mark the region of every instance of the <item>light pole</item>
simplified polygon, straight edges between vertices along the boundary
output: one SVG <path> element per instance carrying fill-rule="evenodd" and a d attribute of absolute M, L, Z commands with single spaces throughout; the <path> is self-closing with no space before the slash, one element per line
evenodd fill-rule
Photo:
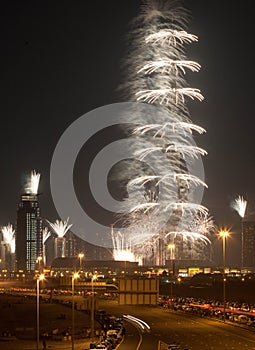
<path fill-rule="evenodd" d="M 225 229 L 219 231 L 219 236 L 222 240 L 223 248 L 223 315 L 224 321 L 225 323 L 226 315 L 226 277 L 225 273 L 226 263 L 226 239 L 229 235 L 229 231 Z"/>
<path fill-rule="evenodd" d="M 170 295 L 172 300 L 173 291 L 172 282 L 172 281 L 174 274 L 174 270 L 173 261 L 174 255 L 173 253 L 175 248 L 175 244 L 171 243 L 173 244 L 169 243 L 171 244 L 168 244 L 168 248 L 170 249 L 170 258 L 171 268 L 170 285 Z"/>
<path fill-rule="evenodd" d="M 79 260 L 79 264 L 80 270 L 81 272 L 82 264 L 82 260 L 84 257 L 84 253 L 79 253 L 78 256 Z"/>
<path fill-rule="evenodd" d="M 72 278 L 72 350 L 74 350 L 74 343 L 75 331 L 75 327 L 74 310 L 74 284 L 75 278 L 76 280 L 79 276 L 79 274 L 77 273 L 73 273 Z"/>
<path fill-rule="evenodd" d="M 37 325 L 37 338 L 36 336 L 37 342 L 37 350 L 39 350 L 39 339 L 40 335 L 39 326 L 39 298 L 40 292 L 39 294 L 40 290 L 40 281 L 44 280 L 44 274 L 39 274 L 41 275 L 37 276 L 37 281 L 36 279 L 37 285 L 36 283 L 37 289 L 37 297 L 36 301 L 37 300 L 36 304 L 37 308 L 36 306 Z"/>
<path fill-rule="evenodd" d="M 98 279 L 97 278 L 97 275 L 93 274 L 95 275 L 92 275 L 91 281 L 92 291 L 92 295 L 91 312 L 91 340 L 93 344 L 94 342 L 94 280 Z"/>

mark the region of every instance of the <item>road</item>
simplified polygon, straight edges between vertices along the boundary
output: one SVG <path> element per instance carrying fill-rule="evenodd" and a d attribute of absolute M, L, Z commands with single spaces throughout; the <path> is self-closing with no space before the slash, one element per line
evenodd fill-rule
<path fill-rule="evenodd" d="M 187 349 L 192 350 L 255 350 L 255 332 L 235 325 L 226 323 L 213 319 L 202 318 L 191 313 L 186 313 L 182 311 L 172 311 L 157 307 L 135 306 L 124 306 L 118 305 L 117 301 L 99 299 L 99 308 L 104 309 L 109 313 L 116 316 L 131 315 L 143 320 L 151 327 L 149 332 L 145 331 L 129 322 L 125 321 L 126 335 L 122 343 L 119 345 L 118 350 L 158 350 L 158 342 L 162 341 L 166 343 L 171 343 L 175 342 L 181 344 L 181 350 Z M 35 318 L 35 301 L 30 299 L 23 303 L 3 303 L 1 311 L 3 325 L 10 327 L 13 321 L 18 326 L 33 327 Z M 64 327 L 71 323 L 71 308 L 65 307 L 60 304 L 41 303 L 40 321 L 40 325 L 44 327 L 48 327 L 50 322 L 51 327 L 61 327 L 61 321 Z M 75 321 L 77 329 L 81 326 L 90 325 L 90 318 L 83 313 L 75 312 Z M 56 317 L 62 312 L 63 307 L 66 314 L 66 320 L 61 320 Z M 27 347 L 26 343 L 22 348 L 21 342 L 17 348 L 31 349 L 35 347 L 35 341 L 33 347 Z M 63 348 L 70 348 L 70 343 L 64 344 L 60 344 Z M 78 349 L 85 344 L 80 343 L 75 347 Z M 58 345 L 52 342 L 51 347 L 54 348 Z M 71 296 L 62 298 L 68 300 Z M 11 343 L 9 348 L 8 349 L 13 350 Z M 75 297 L 76 300 L 83 297 Z"/>
<path fill-rule="evenodd" d="M 202 318 L 189 313 L 185 313 L 181 311 L 175 312 L 156 307 L 132 306 L 123 306 L 119 305 L 115 302 L 108 301 L 100 306 L 113 315 L 120 316 L 124 314 L 130 314 L 143 320 L 150 325 L 151 329 L 149 333 L 145 332 L 143 333 L 136 328 L 125 322 L 127 332 L 125 341 L 119 346 L 119 350 L 157 350 L 159 340 L 169 343 L 175 342 L 181 344 L 181 349 L 200 350 L 247 350 L 255 350 L 255 333 L 250 330 L 243 328 L 233 324 L 224 323 L 220 321 L 210 319 Z M 142 342 L 138 342 L 142 336 Z"/>

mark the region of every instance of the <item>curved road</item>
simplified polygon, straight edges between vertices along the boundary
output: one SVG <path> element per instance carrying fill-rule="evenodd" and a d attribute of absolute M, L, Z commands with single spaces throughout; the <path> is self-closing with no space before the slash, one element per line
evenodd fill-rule
<path fill-rule="evenodd" d="M 233 324 L 224 323 L 213 319 L 202 318 L 189 313 L 185 313 L 180 311 L 175 312 L 156 307 L 134 306 L 120 306 L 115 302 L 111 302 L 107 301 L 102 303 L 100 306 L 113 315 L 120 316 L 127 314 L 137 317 L 149 324 L 151 328 L 150 332 L 142 332 L 136 327 L 125 321 L 126 333 L 125 339 L 118 348 L 120 350 L 158 350 L 158 341 L 160 340 L 169 344 L 175 342 L 181 344 L 181 349 L 202 350 L 255 350 L 255 335 L 254 331 L 243 328 Z M 139 346 L 139 341 L 142 336 L 142 341 Z"/>

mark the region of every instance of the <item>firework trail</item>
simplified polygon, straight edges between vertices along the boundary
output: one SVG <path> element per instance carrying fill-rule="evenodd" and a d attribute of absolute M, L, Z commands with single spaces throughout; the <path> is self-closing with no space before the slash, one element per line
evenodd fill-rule
<path fill-rule="evenodd" d="M 51 235 L 51 233 L 46 226 L 42 231 L 42 244 L 43 242 L 42 248 L 43 254 L 42 252 L 43 258 L 43 262 L 45 266 L 46 264 L 46 249 L 45 244 L 48 239 Z"/>
<path fill-rule="evenodd" d="M 231 204 L 231 206 L 238 214 L 241 218 L 241 242 L 242 246 L 241 251 L 241 266 L 243 269 L 244 265 L 244 244 L 243 225 L 243 221 L 246 211 L 247 206 L 247 202 L 244 198 L 244 197 L 239 195 Z"/>
<path fill-rule="evenodd" d="M 202 134 L 206 130 L 192 123 L 186 103 L 188 99 L 202 101 L 203 97 L 199 89 L 189 87 L 185 79 L 186 70 L 197 73 L 201 67 L 198 63 L 187 59 L 185 55 L 185 45 L 198 41 L 198 37 L 186 31 L 188 16 L 187 11 L 179 5 L 178 1 L 145 1 L 141 9 L 141 14 L 133 21 L 133 29 L 130 34 L 129 53 L 123 68 L 128 75 L 122 87 L 125 97 L 132 101 L 142 102 L 146 109 L 146 104 L 157 106 L 156 112 L 147 114 L 131 113 L 127 119 L 135 126 L 132 132 L 137 141 L 133 143 L 132 150 L 135 158 L 141 161 L 156 164 L 159 171 L 155 174 L 146 175 L 142 172 L 128 182 L 129 197 L 124 201 L 123 208 L 127 203 L 129 223 L 136 225 L 136 236 L 140 237 L 137 245 L 141 246 L 141 240 L 145 239 L 143 246 L 149 245 L 148 240 L 153 241 L 161 239 L 167 242 L 172 231 L 175 235 L 191 240 L 199 240 L 205 243 L 210 243 L 208 239 L 193 222 L 198 215 L 205 217 L 208 215 L 208 209 L 194 201 L 195 188 L 200 186 L 206 187 L 205 183 L 197 176 L 191 174 L 189 170 L 194 161 L 207 154 L 205 150 L 195 145 L 193 138 L 193 131 Z M 164 229 L 165 235 L 155 233 L 162 230 L 162 213 L 168 213 L 169 219 Z M 150 221 L 155 223 L 154 230 L 144 231 L 145 223 L 151 215 Z M 134 237 L 131 229 L 129 241 Z M 145 195 L 148 191 L 151 187 L 151 195 Z M 151 142 L 149 148 L 145 140 Z M 127 175 L 130 169 L 125 169 Z M 144 140 L 142 147 L 140 140 Z M 193 232 L 194 227 L 198 230 Z"/>
<path fill-rule="evenodd" d="M 66 221 L 58 220 L 57 219 L 54 223 L 47 221 L 48 222 L 50 226 L 57 235 L 59 238 L 63 238 L 64 236 L 68 231 L 71 228 L 72 224 L 68 224 L 69 219 L 68 217 Z"/>
<path fill-rule="evenodd" d="M 241 218 L 244 218 L 246 210 L 247 205 L 247 201 L 241 196 L 239 195 L 231 204 L 231 206 L 238 214 Z"/>
<path fill-rule="evenodd" d="M 10 248 L 11 253 L 15 253 L 15 231 L 10 223 L 9 222 L 7 226 L 3 226 L 1 230 L 2 231 L 4 243 L 8 244 Z"/>
<path fill-rule="evenodd" d="M 47 229 L 49 228 L 45 227 L 42 232 L 43 242 L 43 244 L 45 244 L 47 240 L 51 235 L 51 232 Z"/>

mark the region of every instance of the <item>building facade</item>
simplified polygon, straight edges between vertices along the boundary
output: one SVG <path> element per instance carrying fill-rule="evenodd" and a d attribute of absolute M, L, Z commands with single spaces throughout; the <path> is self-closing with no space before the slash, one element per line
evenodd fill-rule
<path fill-rule="evenodd" d="M 255 218 L 253 217 L 246 217 L 243 219 L 242 226 L 242 267 L 246 269 L 250 269 L 254 270 L 255 268 Z"/>
<path fill-rule="evenodd" d="M 26 194 L 21 196 L 21 199 L 18 206 L 17 215 L 16 242 L 16 270 L 32 271 L 36 269 L 37 265 L 37 259 L 42 256 L 42 222 L 39 204 L 37 195 L 31 194 Z"/>

